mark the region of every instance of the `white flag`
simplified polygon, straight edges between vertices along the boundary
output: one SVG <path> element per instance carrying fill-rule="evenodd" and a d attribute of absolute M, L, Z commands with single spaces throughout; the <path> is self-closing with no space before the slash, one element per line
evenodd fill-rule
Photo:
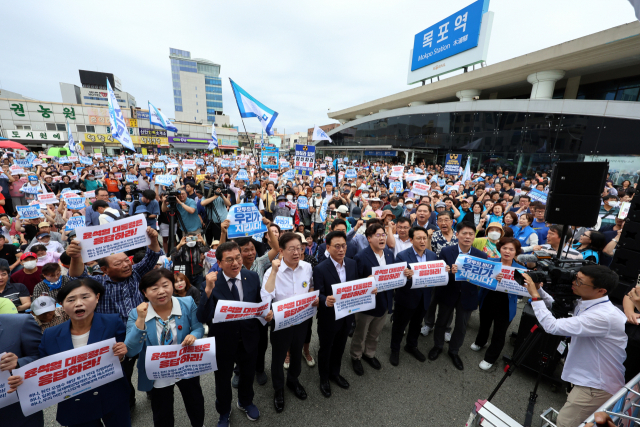
<path fill-rule="evenodd" d="M 75 145 L 75 141 L 74 141 L 70 125 L 69 124 L 67 120 L 68 139 L 68 143 L 69 149 L 72 154 L 75 154 L 76 152 Z"/>
<path fill-rule="evenodd" d="M 313 132 L 312 141 L 319 141 L 323 140 L 332 141 L 330 137 L 323 130 L 317 126 L 315 126 Z"/>
<path fill-rule="evenodd" d="M 109 114 L 112 136 L 122 144 L 126 148 L 135 151 L 134 145 L 128 130 L 125 124 L 124 118 L 108 79 L 107 80 Z"/>
<path fill-rule="evenodd" d="M 218 139 L 214 124 L 212 124 L 212 129 L 211 133 L 213 141 L 211 141 L 208 147 L 209 150 L 212 150 L 218 148 Z"/>
<path fill-rule="evenodd" d="M 149 119 L 151 124 L 159 126 L 166 130 L 174 132 L 178 132 L 178 130 L 174 124 L 159 110 L 148 101 L 149 113 Z"/>
<path fill-rule="evenodd" d="M 272 129 L 273 124 L 279 114 L 263 104 L 249 94 L 232 80 L 230 79 L 231 84 L 241 117 L 243 118 L 256 117 L 260 122 L 265 132 L 271 137 L 274 133 Z"/>

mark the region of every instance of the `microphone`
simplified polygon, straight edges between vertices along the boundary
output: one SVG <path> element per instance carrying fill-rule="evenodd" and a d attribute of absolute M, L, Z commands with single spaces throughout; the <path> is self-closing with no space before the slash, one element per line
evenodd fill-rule
<path fill-rule="evenodd" d="M 517 260 L 521 263 L 525 264 L 526 263 L 535 263 L 539 260 L 538 259 L 535 254 L 522 254 L 517 257 Z"/>

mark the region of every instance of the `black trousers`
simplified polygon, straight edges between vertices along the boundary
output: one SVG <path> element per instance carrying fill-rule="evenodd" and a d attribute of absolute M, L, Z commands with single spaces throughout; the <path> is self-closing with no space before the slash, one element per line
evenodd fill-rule
<path fill-rule="evenodd" d="M 151 392 L 151 404 L 153 415 L 154 427 L 174 427 L 174 389 L 176 384 L 180 392 L 192 427 L 200 427 L 204 425 L 205 411 L 204 404 L 204 400 L 199 377 L 195 377 L 187 379 L 182 379 L 175 384 L 167 387 L 159 388 L 153 388 Z"/>
<path fill-rule="evenodd" d="M 265 370 L 265 357 L 268 346 L 269 340 L 268 335 L 269 325 L 260 326 L 260 338 L 258 346 L 258 350 L 255 370 L 256 374 L 259 373 L 263 373 Z M 234 369 L 234 374 L 240 375 L 240 371 L 237 363 Z"/>
<path fill-rule="evenodd" d="M 271 330 L 272 359 L 271 368 L 272 382 L 274 390 L 278 390 L 283 389 L 285 385 L 284 370 L 283 364 L 286 358 L 287 353 L 290 349 L 290 365 L 287 374 L 287 383 L 298 384 L 298 378 L 301 372 L 302 350 L 307 332 L 309 319 L 301 324 L 277 331 Z"/>
<path fill-rule="evenodd" d="M 397 352 L 400 350 L 405 328 L 409 325 L 409 328 L 406 339 L 406 346 L 412 348 L 417 348 L 418 344 L 418 339 L 421 329 L 422 322 L 427 310 L 424 309 L 424 298 L 422 295 L 416 309 L 410 309 L 396 303 L 394 310 L 394 320 L 392 326 L 391 345 L 390 345 L 392 351 Z"/>
<path fill-rule="evenodd" d="M 304 344 L 308 344 L 310 343 L 312 338 L 312 334 L 313 318 L 309 319 L 307 334 L 305 339 Z"/>
<path fill-rule="evenodd" d="M 434 331 L 434 346 L 441 349 L 444 347 L 446 326 L 455 309 L 455 325 L 448 348 L 449 353 L 457 354 L 464 341 L 467 325 L 470 317 L 473 310 L 464 310 L 460 298 L 453 307 L 443 303 L 438 304 L 439 308 Z"/>
<path fill-rule="evenodd" d="M 628 343 L 626 349 L 627 358 L 624 362 L 625 369 L 625 383 L 630 382 L 640 371 L 640 326 L 627 323 L 625 325 L 625 331 L 628 337 Z"/>
<path fill-rule="evenodd" d="M 485 298 L 479 311 L 480 319 L 480 326 L 475 340 L 475 344 L 482 347 L 487 343 L 491 327 L 493 323 L 493 332 L 491 338 L 491 343 L 485 352 L 484 361 L 493 364 L 498 360 L 505 343 L 507 330 L 510 324 L 509 315 L 509 305 L 508 294 L 500 292 L 489 292 Z"/>
<path fill-rule="evenodd" d="M 240 375 L 238 390 L 238 400 L 243 407 L 252 404 L 254 395 L 253 386 L 257 354 L 257 348 L 249 353 L 245 350 L 242 340 L 239 340 L 235 351 L 226 349 L 217 358 L 218 369 L 215 373 L 216 395 L 216 409 L 219 414 L 227 414 L 231 411 L 232 395 L 231 379 L 233 374 L 234 365 L 234 361 L 239 365 Z"/>
<path fill-rule="evenodd" d="M 221 231 L 221 224 L 219 223 L 215 223 L 212 221 L 208 221 L 210 222 L 206 225 L 205 232 L 205 237 L 207 244 L 212 244 L 210 243 L 214 240 L 218 240 L 220 239 Z"/>
<path fill-rule="evenodd" d="M 342 359 L 348 337 L 349 331 L 353 322 L 354 315 L 350 315 L 335 322 L 329 326 L 324 322 L 318 320 L 318 334 L 320 347 L 318 354 L 318 369 L 321 381 L 328 381 L 330 377 L 340 374 Z"/>
<path fill-rule="evenodd" d="M 131 407 L 135 404 L 136 400 L 135 394 L 136 392 L 135 388 L 132 383 L 132 377 L 137 359 L 138 359 L 138 355 L 132 357 L 125 357 L 124 361 L 120 363 L 125 377 L 126 377 L 129 384 L 130 390 L 129 403 Z"/>

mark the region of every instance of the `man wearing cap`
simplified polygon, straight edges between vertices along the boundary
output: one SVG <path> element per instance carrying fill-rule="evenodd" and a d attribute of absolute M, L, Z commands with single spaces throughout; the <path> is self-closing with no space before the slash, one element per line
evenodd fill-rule
<path fill-rule="evenodd" d="M 64 249 L 60 243 L 56 241 L 52 241 L 49 233 L 45 232 L 40 232 L 36 237 L 38 244 L 31 247 L 32 252 L 39 252 L 35 248 L 38 246 L 43 246 L 46 248 L 46 252 L 54 252 L 60 254 L 64 252 Z"/>
<path fill-rule="evenodd" d="M 31 303 L 31 310 L 36 322 L 41 329 L 42 333 L 48 328 L 65 322 L 68 318 L 62 307 L 56 307 L 56 301 L 50 296 L 40 296 Z"/>
<path fill-rule="evenodd" d="M 50 237 L 51 241 L 59 242 L 63 249 L 66 247 L 66 243 L 62 237 L 61 233 L 51 231 L 50 223 L 46 221 L 41 221 L 37 226 L 37 230 L 33 238 L 30 242 L 25 251 L 29 251 L 33 245 L 41 244 L 36 236 L 41 233 L 48 233 Z"/>
<path fill-rule="evenodd" d="M 144 190 L 142 193 L 139 201 L 134 201 L 130 206 L 129 215 L 134 215 L 142 212 L 146 216 L 147 225 L 157 230 L 157 219 L 160 214 L 160 207 L 158 202 L 156 199 L 156 193 L 152 190 Z"/>
<path fill-rule="evenodd" d="M 20 258 L 23 269 L 13 273 L 10 280 L 14 283 L 21 283 L 25 285 L 31 295 L 37 283 L 41 282 L 41 275 L 42 267 L 37 267 L 37 254 L 33 252 L 25 252 Z"/>

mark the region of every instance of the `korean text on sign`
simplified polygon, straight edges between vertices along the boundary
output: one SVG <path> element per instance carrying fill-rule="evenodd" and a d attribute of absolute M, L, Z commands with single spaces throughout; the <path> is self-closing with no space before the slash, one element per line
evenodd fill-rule
<path fill-rule="evenodd" d="M 476 285 L 492 290 L 496 289 L 495 279 L 501 270 L 501 264 L 502 263 L 483 259 L 467 255 L 459 255 L 455 263 L 458 267 L 458 270 L 455 275 L 456 281 L 467 281 Z"/>
<path fill-rule="evenodd" d="M 307 293 L 299 294 L 283 300 L 273 303 L 273 308 L 275 325 L 274 330 L 276 331 L 297 325 L 313 317 L 317 311 L 317 307 L 311 306 L 319 296 L 319 290 Z"/>
<path fill-rule="evenodd" d="M 217 371 L 216 354 L 215 337 L 210 338 L 200 339 L 196 340 L 192 346 L 171 345 L 153 346 L 147 346 L 145 364 L 145 369 L 148 379 L 153 380 L 168 378 L 189 378 Z"/>
<path fill-rule="evenodd" d="M 411 263 L 410 267 L 414 272 L 412 279 L 412 284 L 411 289 L 430 287 L 443 286 L 448 285 L 449 275 L 446 271 L 446 265 L 444 261 L 439 260 L 435 261 L 416 263 Z"/>
<path fill-rule="evenodd" d="M 221 300 L 217 303 L 213 321 L 213 323 L 227 322 L 231 321 L 252 319 L 257 318 L 265 323 L 262 318 L 263 318 L 269 313 L 269 302 L 263 301 L 259 303 L 252 303 L 239 301 Z"/>
<path fill-rule="evenodd" d="M 262 217 L 255 205 L 252 203 L 243 203 L 241 204 L 233 205 L 229 210 L 228 217 L 230 224 L 228 231 L 228 238 L 247 237 L 256 234 L 267 232 L 267 228 L 262 221 Z"/>
<path fill-rule="evenodd" d="M 382 292 L 404 286 L 406 284 L 407 278 L 404 274 L 404 270 L 408 267 L 406 261 L 394 264 L 372 268 L 372 275 L 374 276 L 375 282 L 378 292 Z"/>
<path fill-rule="evenodd" d="M 368 278 L 332 285 L 333 294 L 336 299 L 335 306 L 335 316 L 336 320 L 355 313 L 373 309 L 376 305 L 376 299 L 372 292 L 375 288 L 373 278 Z"/>
<path fill-rule="evenodd" d="M 76 230 L 77 236 L 80 241 L 83 261 L 86 262 L 140 247 L 149 245 L 151 242 L 146 232 L 147 225 L 144 215 L 138 213 L 138 215 L 98 226 L 84 227 L 78 227 Z"/>

